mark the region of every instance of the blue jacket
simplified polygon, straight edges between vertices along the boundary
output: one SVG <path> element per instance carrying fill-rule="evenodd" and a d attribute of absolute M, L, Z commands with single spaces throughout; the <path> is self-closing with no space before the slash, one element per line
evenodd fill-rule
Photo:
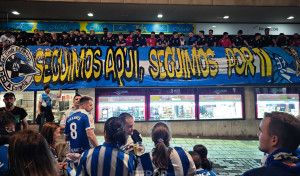
<path fill-rule="evenodd" d="M 298 161 L 295 161 L 294 162 L 290 164 L 283 162 L 277 159 L 279 158 L 281 153 L 292 154 L 292 156 L 296 157 L 296 160 L 297 160 L 296 153 L 294 152 L 289 151 L 285 149 L 280 149 L 278 150 L 277 150 L 268 156 L 265 167 L 257 168 L 250 170 L 244 173 L 242 176 L 300 176 L 300 162 L 299 158 Z M 276 156 L 277 158 L 276 160 L 275 158 Z"/>

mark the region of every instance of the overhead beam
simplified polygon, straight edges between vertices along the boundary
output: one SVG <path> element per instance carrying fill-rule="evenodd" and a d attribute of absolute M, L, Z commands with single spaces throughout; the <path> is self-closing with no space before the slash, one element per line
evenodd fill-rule
<path fill-rule="evenodd" d="M 70 2 L 77 2 L 75 3 L 82 2 L 104 3 L 133 4 L 153 4 L 172 5 L 202 5 L 223 6 L 272 6 L 276 7 L 280 6 L 291 7 L 295 7 L 300 6 L 300 0 L 23 0 L 26 1 L 43 1 Z"/>

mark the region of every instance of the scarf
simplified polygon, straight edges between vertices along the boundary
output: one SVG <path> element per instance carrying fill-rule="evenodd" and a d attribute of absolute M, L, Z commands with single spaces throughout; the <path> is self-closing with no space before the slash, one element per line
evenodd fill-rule
<path fill-rule="evenodd" d="M 275 151 L 267 157 L 265 164 L 266 167 L 273 165 L 284 168 L 286 170 L 289 172 L 294 173 L 300 173 L 300 160 L 297 156 L 296 152 L 292 152 L 291 150 L 285 149 L 279 149 Z"/>

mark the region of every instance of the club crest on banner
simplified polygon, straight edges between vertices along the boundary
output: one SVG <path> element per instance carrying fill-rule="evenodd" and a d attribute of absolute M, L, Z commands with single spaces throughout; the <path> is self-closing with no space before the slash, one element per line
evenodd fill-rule
<path fill-rule="evenodd" d="M 39 70 L 35 68 L 34 63 L 34 59 L 31 52 L 29 48 L 22 47 L 18 46 L 11 46 L 9 47 L 4 49 L 1 56 L 0 63 L 0 82 L 3 88 L 7 91 L 22 91 L 29 87 L 33 81 L 33 79 L 34 75 L 39 74 L 40 74 Z"/>

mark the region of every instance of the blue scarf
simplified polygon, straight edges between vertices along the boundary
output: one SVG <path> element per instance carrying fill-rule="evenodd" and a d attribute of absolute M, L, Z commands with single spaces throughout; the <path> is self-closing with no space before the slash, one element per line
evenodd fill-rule
<path fill-rule="evenodd" d="M 283 168 L 288 171 L 292 173 L 300 173 L 300 160 L 297 156 L 296 152 L 292 152 L 291 150 L 285 149 L 279 149 L 275 151 L 267 157 L 265 164 L 266 167 L 273 165 Z"/>

